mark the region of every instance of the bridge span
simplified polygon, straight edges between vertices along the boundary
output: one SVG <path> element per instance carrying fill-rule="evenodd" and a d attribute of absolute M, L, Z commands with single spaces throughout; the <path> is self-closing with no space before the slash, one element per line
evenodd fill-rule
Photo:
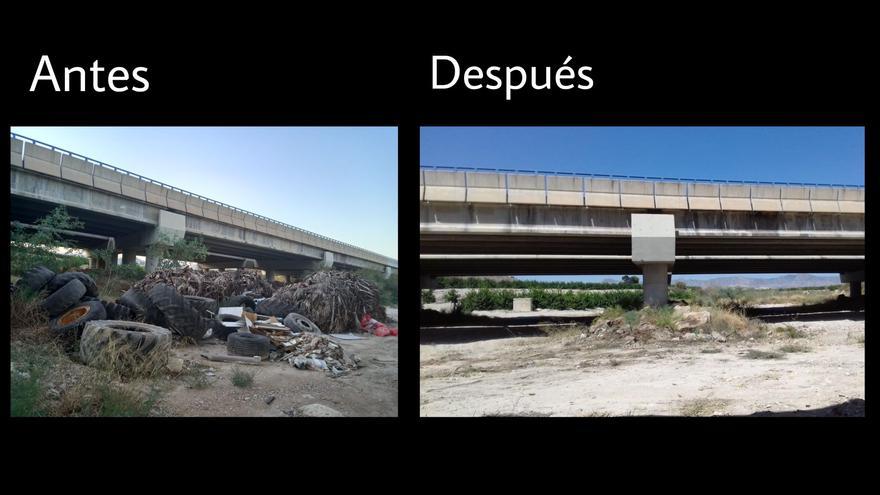
<path fill-rule="evenodd" d="M 420 269 L 423 285 L 439 275 L 614 274 L 643 273 L 647 300 L 654 304 L 664 303 L 669 274 L 724 273 L 838 272 L 842 281 L 857 282 L 864 279 L 865 194 L 863 185 L 778 183 L 647 177 L 603 176 L 475 169 L 422 167 L 420 187 Z"/>

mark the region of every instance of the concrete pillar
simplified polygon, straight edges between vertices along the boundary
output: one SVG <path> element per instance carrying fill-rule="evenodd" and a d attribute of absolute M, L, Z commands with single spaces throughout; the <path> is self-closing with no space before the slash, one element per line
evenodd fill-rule
<path fill-rule="evenodd" d="M 631 218 L 632 246 L 632 261 L 642 268 L 643 276 L 644 301 L 646 306 L 661 306 L 668 303 L 668 288 L 671 277 L 670 271 L 675 259 L 675 246 L 676 234 L 673 215 L 665 214 L 632 214 Z"/>
<path fill-rule="evenodd" d="M 271 269 L 266 269 L 266 279 L 270 282 L 274 281 L 276 275 L 276 271 Z"/>
<path fill-rule="evenodd" d="M 386 266 L 384 270 L 384 278 L 387 279 L 391 277 L 392 273 L 392 268 L 387 266 Z"/>
<path fill-rule="evenodd" d="M 850 298 L 861 298 L 861 281 L 850 281 Z"/>
<path fill-rule="evenodd" d="M 656 307 L 666 305 L 668 301 L 668 283 L 669 279 L 667 275 L 668 265 L 659 263 L 642 264 L 644 300 L 646 306 Z"/>
<path fill-rule="evenodd" d="M 122 264 L 136 264 L 136 252 L 132 249 L 123 249 L 122 256 Z"/>
<path fill-rule="evenodd" d="M 159 261 L 158 257 L 147 254 L 145 262 L 145 269 L 146 273 L 151 273 L 155 271 L 158 266 Z"/>
<path fill-rule="evenodd" d="M 841 283 L 850 283 L 850 297 L 855 299 L 862 297 L 861 290 L 861 284 L 865 279 L 865 270 L 860 271 L 841 273 L 840 278 Z"/>
<path fill-rule="evenodd" d="M 323 253 L 323 257 L 322 266 L 328 268 L 332 268 L 332 267 L 334 263 L 334 253 L 332 252 L 326 251 Z"/>

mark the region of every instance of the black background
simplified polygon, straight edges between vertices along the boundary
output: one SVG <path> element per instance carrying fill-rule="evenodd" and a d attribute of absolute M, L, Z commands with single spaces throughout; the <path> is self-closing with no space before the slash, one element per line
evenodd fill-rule
<path fill-rule="evenodd" d="M 650 32 L 629 28 L 600 33 L 591 28 L 562 42 L 543 36 L 482 36 L 480 40 L 424 41 L 429 37 L 411 33 L 379 37 L 362 31 L 353 37 L 279 32 L 271 36 L 231 31 L 237 35 L 202 34 L 172 37 L 163 30 L 77 40 L 12 35 L 4 66 L 8 125 L 390 125 L 399 127 L 399 246 L 401 327 L 399 418 L 321 422 L 296 419 L 296 436 L 317 437 L 341 433 L 350 439 L 368 436 L 370 440 L 353 440 L 361 453 L 380 447 L 395 451 L 394 459 L 442 447 L 470 451 L 483 449 L 492 432 L 491 444 L 515 447 L 525 438 L 581 446 L 599 439 L 609 440 L 646 431 L 662 445 L 676 444 L 682 431 L 697 433 L 728 431 L 722 438 L 734 445 L 745 430 L 801 442 L 803 430 L 832 429 L 853 435 L 867 420 L 809 421 L 801 418 L 770 422 L 741 417 L 705 422 L 672 418 L 520 419 L 505 418 L 461 420 L 419 419 L 417 314 L 418 238 L 415 186 L 418 170 L 419 125 L 866 125 L 866 196 L 874 190 L 877 140 L 869 98 L 878 86 L 868 68 L 875 63 L 858 28 L 831 37 L 823 30 L 759 35 L 747 25 L 718 33 L 711 26 L 694 31 L 661 27 Z M 431 55 L 453 55 L 462 66 L 518 65 L 557 68 L 567 56 L 572 56 L 571 66 L 591 65 L 594 87 L 587 91 L 515 91 L 511 101 L 505 101 L 503 91 L 467 91 L 460 82 L 454 90 L 431 90 Z M 49 54 L 56 72 L 63 66 L 89 66 L 96 58 L 105 68 L 147 66 L 150 89 L 144 93 L 60 93 L 27 91 L 41 54 Z M 233 419 L 196 422 L 182 419 L 151 421 L 80 421 L 56 420 L 10 420 L 10 428 L 23 437 L 102 431 L 115 435 L 132 427 L 174 432 L 259 428 L 259 435 L 271 436 L 277 421 Z M 874 224 L 868 214 L 868 247 Z"/>

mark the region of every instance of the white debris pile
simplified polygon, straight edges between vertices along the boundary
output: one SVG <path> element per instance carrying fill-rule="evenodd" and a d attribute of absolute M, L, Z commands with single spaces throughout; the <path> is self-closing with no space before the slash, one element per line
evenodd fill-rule
<path fill-rule="evenodd" d="M 309 333 L 293 333 L 288 338 L 270 337 L 282 354 L 275 358 L 288 361 L 291 365 L 299 369 L 323 370 L 329 372 L 335 377 L 359 367 L 359 361 L 355 355 L 346 356 L 341 346 L 325 335 Z"/>

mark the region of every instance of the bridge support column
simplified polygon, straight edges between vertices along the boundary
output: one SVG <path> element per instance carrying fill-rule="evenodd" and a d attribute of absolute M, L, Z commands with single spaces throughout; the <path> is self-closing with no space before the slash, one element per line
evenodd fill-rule
<path fill-rule="evenodd" d="M 668 278 L 667 273 L 669 265 L 656 263 L 642 265 L 644 301 L 645 305 L 655 307 L 667 305 L 668 300 Z"/>
<path fill-rule="evenodd" d="M 145 269 L 146 273 L 151 273 L 155 271 L 158 267 L 159 259 L 157 256 L 153 255 L 152 256 L 148 253 L 145 260 Z"/>
<path fill-rule="evenodd" d="M 668 274 L 675 260 L 675 235 L 674 216 L 666 214 L 632 214 L 631 219 L 632 245 L 632 261 L 641 267 L 643 274 L 644 305 L 654 307 L 666 305 L 668 301 L 668 289 L 670 278 Z"/>
<path fill-rule="evenodd" d="M 391 277 L 392 273 L 392 268 L 387 266 L 386 266 L 384 270 L 384 278 L 387 279 Z"/>
<path fill-rule="evenodd" d="M 323 257 L 322 266 L 326 268 L 332 268 L 332 267 L 334 263 L 334 253 L 332 252 L 326 251 L 323 253 Z"/>
<path fill-rule="evenodd" d="M 122 254 L 122 264 L 136 264 L 136 251 L 133 249 L 123 249 Z"/>
<path fill-rule="evenodd" d="M 850 286 L 850 297 L 854 299 L 862 298 L 861 285 L 865 278 L 865 271 L 859 271 L 857 272 L 849 272 L 840 274 L 840 281 L 843 283 L 849 282 Z"/>
<path fill-rule="evenodd" d="M 266 279 L 270 282 L 274 281 L 274 280 L 276 276 L 276 271 L 272 269 L 266 269 L 265 271 L 266 275 Z"/>
<path fill-rule="evenodd" d="M 437 288 L 437 283 L 436 278 L 428 275 L 420 275 L 420 289 L 433 289 Z"/>

